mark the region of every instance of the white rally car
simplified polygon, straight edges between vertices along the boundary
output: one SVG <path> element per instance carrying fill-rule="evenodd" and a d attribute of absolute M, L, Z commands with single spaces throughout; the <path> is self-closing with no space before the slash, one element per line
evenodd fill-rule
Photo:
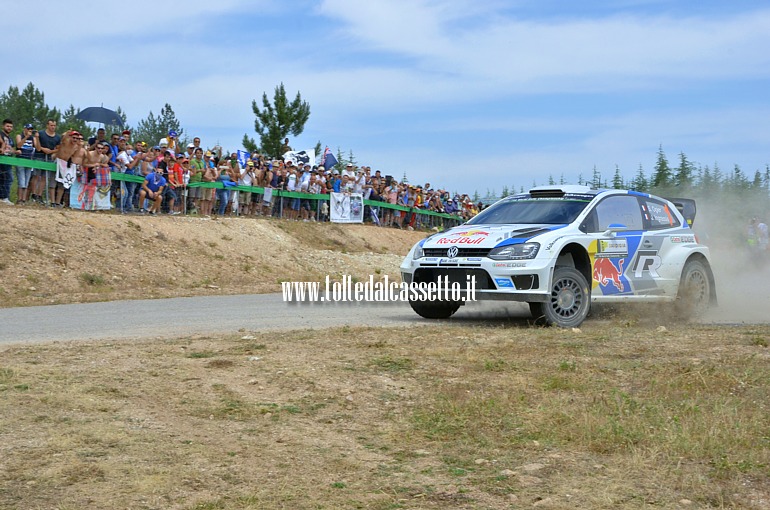
<path fill-rule="evenodd" d="M 667 200 L 643 193 L 624 190 L 597 190 L 584 186 L 544 186 L 500 200 L 464 224 L 426 238 L 415 245 L 400 266 L 403 282 L 453 284 L 467 287 L 470 277 L 475 277 L 475 298 L 480 299 L 528 302 L 533 316 L 551 325 L 574 328 L 584 321 L 592 303 L 643 302 L 671 302 L 683 316 L 697 315 L 716 303 L 716 290 L 707 247 L 699 243 L 691 227 L 695 216 L 695 201 L 685 199 Z M 428 318 L 449 318 L 464 302 L 460 300 L 415 300 L 409 302 L 418 315 Z"/>

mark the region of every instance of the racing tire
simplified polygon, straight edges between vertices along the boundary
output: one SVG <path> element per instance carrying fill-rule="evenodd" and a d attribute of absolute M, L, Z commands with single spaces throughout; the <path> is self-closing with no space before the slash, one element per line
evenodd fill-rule
<path fill-rule="evenodd" d="M 447 319 L 453 315 L 458 310 L 461 305 L 459 302 L 434 302 L 414 300 L 410 300 L 409 303 L 413 310 L 419 315 L 424 318 L 431 319 Z"/>
<path fill-rule="evenodd" d="M 688 318 L 695 318 L 704 314 L 710 306 L 711 294 L 711 281 L 710 272 L 706 265 L 698 260 L 691 260 L 686 263 L 681 276 L 676 302 L 676 310 L 679 315 Z"/>
<path fill-rule="evenodd" d="M 549 299 L 546 303 L 530 303 L 530 311 L 536 320 L 542 319 L 546 325 L 567 328 L 578 327 L 586 318 L 590 310 L 590 288 L 583 274 L 571 267 L 557 267 L 554 271 Z"/>
<path fill-rule="evenodd" d="M 530 312 L 532 316 L 535 320 L 541 319 L 544 315 L 543 309 L 544 307 L 544 303 L 538 302 L 530 302 L 529 305 Z"/>

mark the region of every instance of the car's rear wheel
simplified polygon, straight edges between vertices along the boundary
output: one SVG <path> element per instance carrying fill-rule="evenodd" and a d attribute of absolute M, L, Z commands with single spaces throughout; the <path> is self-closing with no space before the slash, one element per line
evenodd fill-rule
<path fill-rule="evenodd" d="M 683 270 L 678 291 L 676 303 L 676 308 L 679 315 L 687 318 L 700 316 L 704 314 L 709 307 L 711 295 L 711 282 L 710 273 L 706 265 L 698 260 L 690 260 L 686 264 Z"/>
<path fill-rule="evenodd" d="M 410 300 L 409 303 L 413 310 L 419 315 L 425 318 L 432 319 L 446 319 L 450 317 L 458 310 L 461 305 L 459 302 L 426 301 Z"/>
<path fill-rule="evenodd" d="M 571 267 L 557 267 L 554 271 L 550 295 L 547 302 L 539 303 L 529 303 L 530 311 L 536 320 L 542 319 L 548 325 L 553 325 L 561 327 L 577 327 L 584 321 L 590 309 L 590 288 L 584 276 L 577 270 Z"/>

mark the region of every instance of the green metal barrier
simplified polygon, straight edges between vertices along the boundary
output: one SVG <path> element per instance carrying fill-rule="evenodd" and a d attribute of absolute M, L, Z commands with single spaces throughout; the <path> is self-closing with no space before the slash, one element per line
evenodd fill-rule
<path fill-rule="evenodd" d="M 460 216 L 403 206 L 380 201 L 364 200 L 364 205 L 397 211 L 414 212 L 422 216 L 439 218 L 462 222 L 463 220 Z M 2 155 L 0 159 L 0 164 L 39 169 L 52 172 L 56 172 L 56 164 L 52 162 Z M 218 189 L 227 188 L 228 190 L 250 192 L 264 195 L 265 187 L 244 186 L 240 185 L 234 186 L 225 186 L 220 182 L 198 182 L 188 184 L 189 188 L 211 188 Z M 330 194 L 312 194 L 273 189 L 273 197 L 286 198 L 295 198 L 318 201 L 323 200 L 330 201 Z M 146 179 L 142 176 L 115 172 L 111 172 L 111 180 L 142 183 Z"/>

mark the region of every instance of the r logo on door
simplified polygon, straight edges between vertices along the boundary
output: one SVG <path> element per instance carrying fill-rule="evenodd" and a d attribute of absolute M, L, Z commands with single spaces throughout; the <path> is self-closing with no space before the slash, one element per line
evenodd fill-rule
<path fill-rule="evenodd" d="M 641 278 L 644 271 L 648 271 L 652 278 L 658 278 L 660 277 L 657 271 L 661 266 L 662 264 L 661 258 L 657 255 L 657 251 L 651 251 L 639 250 L 638 255 L 633 269 L 635 278 Z"/>

